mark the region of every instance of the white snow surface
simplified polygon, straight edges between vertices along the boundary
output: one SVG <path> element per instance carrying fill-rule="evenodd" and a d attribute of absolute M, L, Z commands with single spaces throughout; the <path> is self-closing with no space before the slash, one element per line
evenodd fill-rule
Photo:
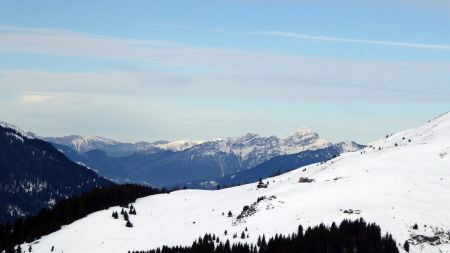
<path fill-rule="evenodd" d="M 167 143 L 161 144 L 155 144 L 155 147 L 165 150 L 176 151 L 174 152 L 182 151 L 186 149 L 190 148 L 196 145 L 203 143 L 205 141 L 187 140 L 179 140 L 175 141 L 172 141 Z"/>
<path fill-rule="evenodd" d="M 142 250 L 154 248 L 164 245 L 189 245 L 196 239 L 206 233 L 216 233 L 224 242 L 227 238 L 232 242 L 245 241 L 255 243 L 259 235 L 264 234 L 267 238 L 279 233 L 286 234 L 295 232 L 300 223 L 304 228 L 322 223 L 330 224 L 334 221 L 338 223 L 344 219 L 355 219 L 362 217 L 369 222 L 375 222 L 381 226 L 383 233 L 390 232 L 399 245 L 416 235 L 432 236 L 438 234 L 440 243 L 436 245 L 428 243 L 412 243 L 410 252 L 450 252 L 450 155 L 445 155 L 450 153 L 450 114 L 448 113 L 417 128 L 398 133 L 388 138 L 377 141 L 360 152 L 345 153 L 338 157 L 322 164 L 313 164 L 270 179 L 268 188 L 257 189 L 256 183 L 216 191 L 194 190 L 184 190 L 141 198 L 134 205 L 138 214 L 129 216 L 134 228 L 127 228 L 122 217 L 116 220 L 110 216 L 113 211 L 120 211 L 119 206 L 94 213 L 63 228 L 33 243 L 33 253 L 48 252 L 54 246 L 56 252 L 126 252 L 130 250 Z M 251 205 L 261 196 L 267 196 L 266 200 L 258 202 L 258 213 L 237 222 L 236 217 L 242 210 L 244 205 Z M 311 183 L 299 183 L 299 177 L 307 177 L 316 180 Z M 249 239 L 240 239 L 240 233 L 248 228 Z M 349 209 L 361 211 L 349 215 L 342 212 Z M 233 212 L 233 217 L 226 217 L 229 210 Z M 417 231 L 412 228 L 415 223 L 419 224 Z M 238 238 L 232 239 L 234 233 L 238 234 Z M 226 229 L 228 234 L 224 235 Z"/>

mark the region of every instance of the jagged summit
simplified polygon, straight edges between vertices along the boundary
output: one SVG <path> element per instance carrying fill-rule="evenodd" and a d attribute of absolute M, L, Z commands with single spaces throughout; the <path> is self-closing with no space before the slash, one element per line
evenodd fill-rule
<path fill-rule="evenodd" d="M 289 134 L 288 137 L 288 138 L 293 137 L 301 137 L 306 135 L 315 134 L 317 134 L 314 131 L 309 128 L 305 127 L 301 127 L 299 128 L 295 131 Z"/>

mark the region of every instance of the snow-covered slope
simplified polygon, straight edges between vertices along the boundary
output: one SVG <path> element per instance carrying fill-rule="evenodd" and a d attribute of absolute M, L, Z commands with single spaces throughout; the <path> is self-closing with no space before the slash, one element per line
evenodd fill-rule
<path fill-rule="evenodd" d="M 216 233 L 222 240 L 255 242 L 260 234 L 271 236 L 277 233 L 293 233 L 300 223 L 305 227 L 323 222 L 329 223 L 347 218 L 352 219 L 363 217 L 366 221 L 375 222 L 381 226 L 383 232 L 390 232 L 400 245 L 407 239 L 412 243 L 410 252 L 450 252 L 450 112 L 417 128 L 398 133 L 388 138 L 374 142 L 373 146 L 357 152 L 346 153 L 325 163 L 310 165 L 270 179 L 268 188 L 258 188 L 253 184 L 216 191 L 186 190 L 139 199 L 135 204 L 138 215 L 130 217 L 134 228 L 126 228 L 124 219 L 114 220 L 111 216 L 112 211 L 121 209 L 117 207 L 92 214 L 85 218 L 64 227 L 59 231 L 44 237 L 33 245 L 33 252 L 48 252 L 53 245 L 57 252 L 126 252 L 130 249 L 135 250 L 154 248 L 162 245 L 191 244 L 197 237 L 206 233 Z M 246 218 L 237 219 L 246 204 L 258 210 Z M 232 238 L 234 233 L 240 234 L 247 226 L 249 239 Z M 229 210 L 233 213 L 233 217 L 226 217 Z M 315 180 L 307 184 L 305 178 Z M 264 195 L 264 200 L 256 200 Z M 413 228 L 416 223 L 418 228 Z M 226 229 L 228 234 L 224 235 Z"/>

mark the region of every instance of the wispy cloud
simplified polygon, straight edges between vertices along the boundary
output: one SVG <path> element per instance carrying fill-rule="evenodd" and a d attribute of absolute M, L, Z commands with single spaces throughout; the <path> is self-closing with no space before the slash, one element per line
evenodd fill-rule
<path fill-rule="evenodd" d="M 349 43 L 364 44 L 384 46 L 402 47 L 411 48 L 425 49 L 444 50 L 450 50 L 450 44 L 427 44 L 407 42 L 403 42 L 383 40 L 358 39 L 341 37 L 313 35 L 299 33 L 279 31 L 247 31 L 246 33 L 250 34 L 259 35 L 281 37 L 290 38 L 304 40 L 317 41 L 330 42 Z"/>
<path fill-rule="evenodd" d="M 0 92 L 23 92 L 31 90 L 39 92 L 76 92 L 125 94 L 130 93 L 138 94 L 193 97 L 221 97 L 249 99 L 322 99 L 347 100 L 393 100 L 450 101 L 450 92 L 447 78 L 450 74 L 450 63 L 442 62 L 413 62 L 356 60 L 319 57 L 307 57 L 296 55 L 224 48 L 199 47 L 170 41 L 138 40 L 99 36 L 70 31 L 44 28 L 0 27 L 0 53 L 11 53 L 53 55 L 72 57 L 111 59 L 137 62 L 143 68 L 98 71 L 90 73 L 78 72 L 54 72 L 40 69 L 0 69 Z M 318 36 L 324 40 L 333 40 L 337 38 Z"/>
<path fill-rule="evenodd" d="M 421 49 L 444 50 L 450 50 L 450 44 L 443 44 L 421 43 L 400 41 L 382 40 L 358 38 L 341 37 L 324 35 L 313 35 L 309 34 L 285 31 L 278 31 L 274 30 L 266 31 L 249 31 L 227 30 L 218 28 L 214 29 L 203 29 L 199 27 L 177 24 L 155 23 L 147 23 L 147 24 L 160 27 L 164 27 L 176 29 L 191 30 L 196 30 L 204 32 L 225 33 L 237 35 L 242 34 L 250 35 L 267 36 L 296 39 L 303 40 L 323 42 L 336 42 L 341 43 L 362 44 L 380 46 L 411 48 Z"/>
<path fill-rule="evenodd" d="M 25 94 L 20 97 L 20 102 L 23 104 L 38 104 L 47 102 L 53 99 L 54 97 L 50 95 L 36 94 Z"/>

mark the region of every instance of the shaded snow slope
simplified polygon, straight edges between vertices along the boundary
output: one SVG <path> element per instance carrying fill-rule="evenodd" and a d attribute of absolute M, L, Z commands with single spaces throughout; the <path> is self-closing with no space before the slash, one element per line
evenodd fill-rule
<path fill-rule="evenodd" d="M 257 188 L 257 183 L 216 191 L 186 190 L 139 199 L 135 204 L 138 215 L 130 217 L 134 228 L 126 228 L 124 219 L 114 220 L 111 216 L 112 211 L 121 209 L 117 207 L 95 213 L 39 240 L 33 247 L 33 252 L 47 252 L 54 245 L 56 252 L 126 252 L 130 250 L 149 249 L 164 245 L 189 244 L 198 237 L 206 233 L 215 233 L 223 240 L 256 242 L 258 235 L 265 234 L 266 238 L 278 233 L 288 234 L 294 232 L 300 223 L 305 227 L 315 225 L 321 222 L 329 223 L 347 218 L 352 219 L 363 217 L 366 221 L 375 222 L 380 225 L 383 231 L 391 233 L 396 241 L 400 244 L 409 239 L 412 246 L 410 252 L 450 252 L 450 114 L 447 113 L 417 128 L 398 133 L 388 138 L 374 142 L 372 146 L 358 152 L 345 153 L 325 163 L 310 165 L 267 180 L 269 184 L 268 188 Z M 236 218 L 245 205 L 254 206 L 256 213 L 240 219 Z M 249 239 L 240 239 L 240 233 L 248 228 Z M 233 213 L 233 217 L 226 217 L 229 210 Z M 257 199 L 262 196 L 267 197 L 258 203 Z M 237 233 L 238 237 L 233 239 L 233 233 Z M 418 224 L 418 229 L 413 229 L 414 224 Z M 224 235 L 226 229 L 228 234 Z"/>

